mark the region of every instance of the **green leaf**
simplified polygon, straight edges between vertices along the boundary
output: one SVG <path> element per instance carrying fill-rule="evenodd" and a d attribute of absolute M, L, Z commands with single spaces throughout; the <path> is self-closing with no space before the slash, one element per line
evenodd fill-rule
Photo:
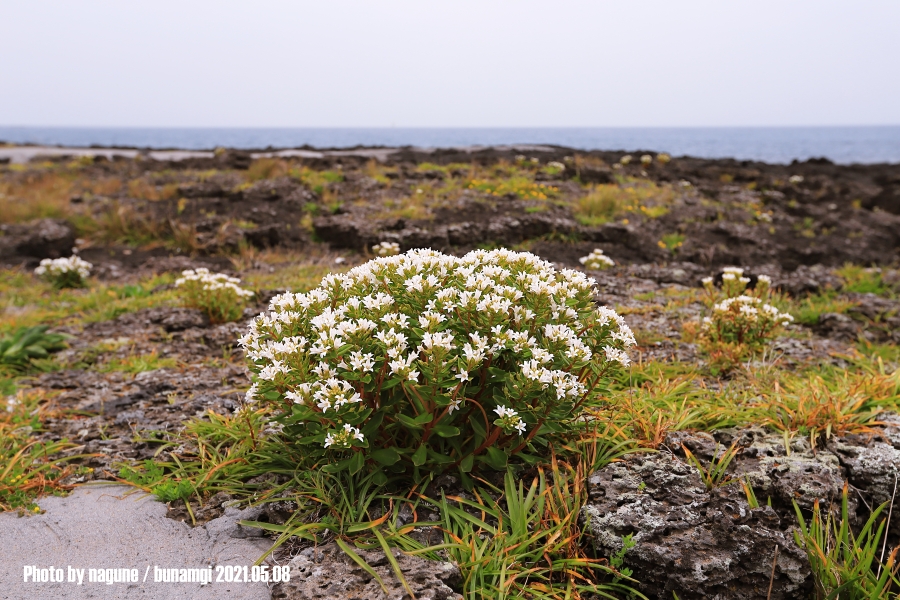
<path fill-rule="evenodd" d="M 475 433 L 480 439 L 479 441 L 486 439 L 486 429 L 477 416 L 473 416 L 469 421 L 469 425 Z"/>
<path fill-rule="evenodd" d="M 428 451 L 428 456 L 432 462 L 439 464 L 450 464 L 454 462 L 454 459 L 448 455 L 439 453 L 429 448 Z"/>
<path fill-rule="evenodd" d="M 354 458 L 353 457 L 336 462 L 328 464 L 320 468 L 322 472 L 330 473 L 334 473 L 349 469 Z"/>
<path fill-rule="evenodd" d="M 474 464 L 474 455 L 470 454 L 463 458 L 463 459 L 460 463 L 460 470 L 465 473 L 471 472 Z"/>
<path fill-rule="evenodd" d="M 370 455 L 372 459 L 381 464 L 387 466 L 393 465 L 400 460 L 400 454 L 396 448 L 390 447 L 392 448 L 385 448 L 373 451 Z"/>
<path fill-rule="evenodd" d="M 455 437 L 459 435 L 460 431 L 458 427 L 443 424 L 439 424 L 435 426 L 434 425 L 433 430 L 438 436 L 446 438 Z"/>
<path fill-rule="evenodd" d="M 383 485 L 387 483 L 389 479 L 387 475 L 382 471 L 376 471 L 372 476 L 372 481 L 377 485 Z"/>
<path fill-rule="evenodd" d="M 422 425 L 418 423 L 412 418 L 408 416 L 401 413 L 397 415 L 397 419 L 405 426 L 410 429 L 419 430 L 423 429 Z"/>
<path fill-rule="evenodd" d="M 427 455 L 427 450 L 425 445 L 423 444 L 413 453 L 412 457 L 412 461 L 415 466 L 421 466 L 425 463 Z"/>
<path fill-rule="evenodd" d="M 392 378 L 383 382 L 381 386 L 382 391 L 392 388 L 398 385 L 402 380 L 401 378 Z"/>
<path fill-rule="evenodd" d="M 484 461 L 491 467 L 498 470 L 504 469 L 507 463 L 508 457 L 504 452 L 495 447 L 491 446 L 486 449 L 486 455 L 483 456 Z"/>
<path fill-rule="evenodd" d="M 364 457 L 363 452 L 355 452 L 352 458 L 351 456 L 349 467 L 348 467 L 351 474 L 356 474 L 361 470 L 364 465 Z"/>
<path fill-rule="evenodd" d="M 418 425 L 423 425 L 431 422 L 434 418 L 432 414 L 428 413 L 423 413 L 412 420 Z"/>

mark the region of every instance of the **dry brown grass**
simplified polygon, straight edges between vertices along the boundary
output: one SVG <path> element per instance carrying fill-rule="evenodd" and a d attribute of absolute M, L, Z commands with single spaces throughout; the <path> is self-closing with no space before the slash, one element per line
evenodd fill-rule
<path fill-rule="evenodd" d="M 0 223 L 13 223 L 48 217 L 59 218 L 68 216 L 72 210 L 69 200 L 77 188 L 73 177 L 67 176 L 58 173 L 36 171 L 0 181 Z"/>
<path fill-rule="evenodd" d="M 290 166 L 286 161 L 276 158 L 262 158 L 253 161 L 246 173 L 246 179 L 251 182 L 256 181 L 284 176 L 289 174 Z"/>
<path fill-rule="evenodd" d="M 151 201 L 167 200 L 175 197 L 177 192 L 178 184 L 172 183 L 160 186 L 154 185 L 145 179 L 136 179 L 128 182 L 128 195 L 133 198 Z"/>

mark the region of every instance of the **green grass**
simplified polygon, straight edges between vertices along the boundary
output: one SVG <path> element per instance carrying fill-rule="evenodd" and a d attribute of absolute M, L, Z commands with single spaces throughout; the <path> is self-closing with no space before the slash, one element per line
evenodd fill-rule
<path fill-rule="evenodd" d="M 173 358 L 161 358 L 156 351 L 149 353 L 129 356 L 120 358 L 116 357 L 104 362 L 97 367 L 97 370 L 101 372 L 122 372 L 134 375 L 138 373 L 165 368 L 173 368 L 178 366 L 178 362 Z"/>
<path fill-rule="evenodd" d="M 782 310 L 786 309 L 794 318 L 797 323 L 809 326 L 818 324 L 820 316 L 826 313 L 833 313 L 844 314 L 857 305 L 856 302 L 838 297 L 837 292 L 830 290 L 826 290 L 820 293 L 808 295 L 802 299 L 774 301 L 775 305 Z"/>
<path fill-rule="evenodd" d="M 29 327 L 42 324 L 67 325 L 110 320 L 122 314 L 169 303 L 176 298 L 173 291 L 162 291 L 151 293 L 153 289 L 175 281 L 173 275 L 152 276 L 135 285 L 118 286 L 89 280 L 88 288 L 55 290 L 52 286 L 20 270 L 0 270 L 0 323 L 0 333 L 6 333 L 17 327 Z"/>
<path fill-rule="evenodd" d="M 14 395 L 0 396 L 0 511 L 19 509 L 25 511 L 40 512 L 34 501 L 37 497 L 50 493 L 60 494 L 71 487 L 63 483 L 64 479 L 76 471 L 75 467 L 66 464 L 83 456 L 62 457 L 59 453 L 75 445 L 64 441 L 35 441 L 30 434 L 41 429 L 41 420 L 49 411 L 46 398 L 41 391 L 23 392 Z M 9 381 L 1 386 L 11 392 Z"/>
<path fill-rule="evenodd" d="M 660 186 L 652 182 L 631 180 L 622 184 L 600 184 L 589 188 L 588 193 L 574 202 L 573 209 L 576 219 L 582 224 L 588 226 L 597 226 L 628 215 L 642 215 L 648 218 L 658 218 L 668 213 L 675 198 L 674 190 L 668 185 Z"/>
<path fill-rule="evenodd" d="M 897 290 L 883 281 L 881 269 L 866 268 L 848 263 L 835 272 L 843 279 L 843 291 L 862 293 L 872 293 L 878 295 L 890 297 L 896 297 Z"/>
<path fill-rule="evenodd" d="M 887 519 L 883 517 L 887 503 L 883 504 L 875 509 L 858 533 L 851 529 L 848 511 L 848 487 L 845 483 L 842 495 L 839 519 L 829 510 L 823 512 L 817 499 L 811 518 L 807 519 L 795 502 L 794 506 L 800 527 L 794 534 L 796 543 L 805 550 L 813 573 L 814 599 L 821 600 L 842 598 L 854 600 L 875 600 L 897 598 L 895 591 L 900 584 L 898 576 L 897 552 L 900 546 L 885 555 L 886 546 L 882 541 L 885 534 Z"/>

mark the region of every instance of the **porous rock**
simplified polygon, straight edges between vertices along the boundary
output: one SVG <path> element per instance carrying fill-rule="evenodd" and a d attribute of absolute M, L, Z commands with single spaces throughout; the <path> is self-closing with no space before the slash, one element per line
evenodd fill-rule
<path fill-rule="evenodd" d="M 291 560 L 291 581 L 274 586 L 272 599 L 312 600 L 401 600 L 409 598 L 408 593 L 395 575 L 387 556 L 380 550 L 354 550 L 381 578 L 387 589 L 387 594 L 377 580 L 342 551 L 334 542 L 319 547 L 307 548 Z M 462 596 L 451 588 L 461 583 L 461 574 L 457 566 L 448 562 L 432 561 L 404 554 L 394 548 L 394 556 L 417 600 L 462 600 Z"/>
<path fill-rule="evenodd" d="M 695 468 L 668 451 L 654 454 L 638 454 L 608 465 L 589 478 L 590 501 L 583 510 L 586 531 L 599 554 L 609 557 L 622 548 L 622 537 L 631 534 L 636 545 L 625 554 L 624 563 L 640 582 L 638 589 L 650 598 L 669 599 L 675 591 L 680 598 L 751 599 L 767 598 L 776 546 L 778 550 L 771 599 L 804 598 L 809 571 L 805 556 L 795 544 L 790 529 L 773 509 L 765 505 L 751 509 L 740 486 L 732 484 L 707 491 Z"/>

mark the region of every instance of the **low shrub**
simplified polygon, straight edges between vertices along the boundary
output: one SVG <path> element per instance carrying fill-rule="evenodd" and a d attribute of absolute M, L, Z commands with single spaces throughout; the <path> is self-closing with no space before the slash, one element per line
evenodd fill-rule
<path fill-rule="evenodd" d="M 793 316 L 778 310 L 775 306 L 768 304 L 771 280 L 765 275 L 759 275 L 755 288 L 751 290 L 747 287 L 751 279 L 744 276 L 743 268 L 730 267 L 723 269 L 721 290 L 717 289 L 712 277 L 704 278 L 703 283 L 710 314 L 702 319 L 699 341 L 709 356 L 709 364 L 713 371 L 728 371 L 743 360 L 760 352 L 779 334 L 783 327 L 793 322 Z"/>
<path fill-rule="evenodd" d="M 72 256 L 68 258 L 43 259 L 35 270 L 35 274 L 49 282 L 57 289 L 83 287 L 93 265 L 76 256 Z"/>
<path fill-rule="evenodd" d="M 384 241 L 372 246 L 372 252 L 378 256 L 390 256 L 400 254 L 400 249 L 399 244 L 395 242 L 388 242 Z"/>
<path fill-rule="evenodd" d="M 237 320 L 242 316 L 244 302 L 255 294 L 239 286 L 241 280 L 221 273 L 211 274 L 207 268 L 199 268 L 195 270 L 187 270 L 182 272 L 182 277 L 176 280 L 176 286 L 179 290 L 185 306 L 199 309 L 207 315 L 212 323 L 220 323 Z"/>
<path fill-rule="evenodd" d="M 459 259 L 428 250 L 414 250 L 398 256 L 374 259 L 343 274 L 326 275 L 320 286 L 305 294 L 285 293 L 272 299 L 268 312 L 257 317 L 240 341 L 247 353 L 254 381 L 246 399 L 272 408 L 287 440 L 327 472 L 372 470 L 382 484 L 392 475 L 412 475 L 415 480 L 427 474 L 457 469 L 467 486 L 473 483 L 469 473 L 480 466 L 501 470 L 513 454 L 531 464 L 546 455 L 552 436 L 572 429 L 584 403 L 597 400 L 610 378 L 630 362 L 625 350 L 635 342 L 631 331 L 616 311 L 594 305 L 595 282 L 576 270 L 558 270 L 530 253 L 476 250 Z"/>
<path fill-rule="evenodd" d="M 605 255 L 602 249 L 596 249 L 588 255 L 579 259 L 579 260 L 584 267 L 589 270 L 604 270 L 615 265 L 615 263 L 612 259 Z"/>
<path fill-rule="evenodd" d="M 751 280 L 743 275 L 743 269 L 730 267 L 723 270 L 721 293 L 716 289 L 711 277 L 703 280 L 704 287 L 711 302 L 711 315 L 704 318 L 702 324 L 702 335 L 710 342 L 743 345 L 755 350 L 762 348 L 775 336 L 782 327 L 792 322 L 794 317 L 767 303 L 771 280 L 766 275 L 760 275 L 754 290 L 748 290 L 747 286 Z"/>

